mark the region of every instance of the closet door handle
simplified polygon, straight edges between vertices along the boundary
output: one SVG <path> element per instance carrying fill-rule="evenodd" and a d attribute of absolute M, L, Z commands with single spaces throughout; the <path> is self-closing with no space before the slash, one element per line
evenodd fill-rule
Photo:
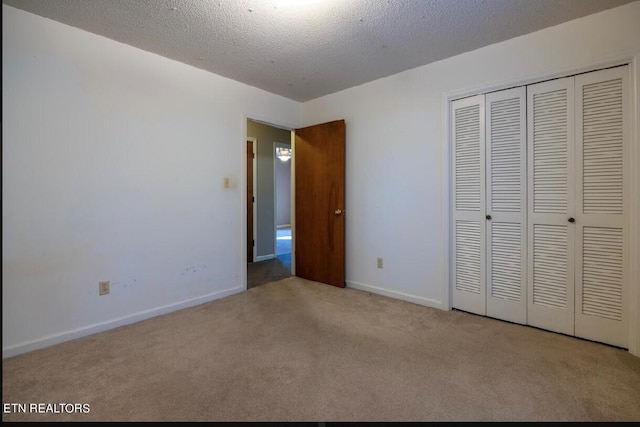
<path fill-rule="evenodd" d="M 572 217 L 568 219 L 568 222 L 573 223 L 575 222 L 575 219 Z"/>
<path fill-rule="evenodd" d="M 493 219 L 492 218 L 491 215 L 486 215 L 486 219 L 489 220 Z"/>

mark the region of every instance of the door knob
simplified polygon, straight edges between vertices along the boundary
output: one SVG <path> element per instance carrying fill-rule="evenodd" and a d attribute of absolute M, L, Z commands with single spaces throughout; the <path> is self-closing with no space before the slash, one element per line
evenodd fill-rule
<path fill-rule="evenodd" d="M 339 215 L 343 214 L 343 211 L 340 209 L 336 209 L 334 213 L 336 214 L 334 215 Z"/>
<path fill-rule="evenodd" d="M 576 220 L 572 217 L 567 220 L 571 223 L 574 223 L 575 221 Z"/>
<path fill-rule="evenodd" d="M 489 220 L 493 219 L 492 218 L 491 215 L 486 215 L 486 219 Z"/>

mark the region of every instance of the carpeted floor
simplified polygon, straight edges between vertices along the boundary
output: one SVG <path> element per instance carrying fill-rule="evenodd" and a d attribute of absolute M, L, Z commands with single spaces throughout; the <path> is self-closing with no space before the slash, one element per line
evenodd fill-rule
<path fill-rule="evenodd" d="M 3 360 L 3 403 L 58 403 L 89 404 L 90 412 L 75 414 L 3 413 L 2 421 L 472 421 L 640 421 L 640 359 L 617 348 L 456 311 L 444 312 L 356 290 L 336 288 L 292 277 L 212 302 L 23 355 Z"/>

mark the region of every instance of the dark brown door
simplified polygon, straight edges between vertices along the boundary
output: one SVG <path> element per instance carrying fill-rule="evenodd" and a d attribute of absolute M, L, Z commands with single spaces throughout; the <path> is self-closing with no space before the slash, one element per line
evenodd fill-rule
<path fill-rule="evenodd" d="M 247 141 L 247 262 L 253 262 L 253 247 L 254 243 L 253 230 L 253 205 L 254 201 L 253 178 L 253 162 L 254 158 L 253 149 L 253 141 Z"/>
<path fill-rule="evenodd" d="M 345 219 L 344 215 L 345 185 L 345 120 L 340 120 L 295 130 L 295 274 L 300 277 L 340 287 L 345 287 Z"/>

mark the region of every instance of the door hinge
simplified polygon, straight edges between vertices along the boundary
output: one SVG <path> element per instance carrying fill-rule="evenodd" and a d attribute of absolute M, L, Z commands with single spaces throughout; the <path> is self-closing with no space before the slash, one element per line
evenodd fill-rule
<path fill-rule="evenodd" d="M 252 202 L 255 203 L 255 196 L 252 196 Z"/>
<path fill-rule="evenodd" d="M 255 246 L 255 240 L 252 240 L 252 246 Z"/>

